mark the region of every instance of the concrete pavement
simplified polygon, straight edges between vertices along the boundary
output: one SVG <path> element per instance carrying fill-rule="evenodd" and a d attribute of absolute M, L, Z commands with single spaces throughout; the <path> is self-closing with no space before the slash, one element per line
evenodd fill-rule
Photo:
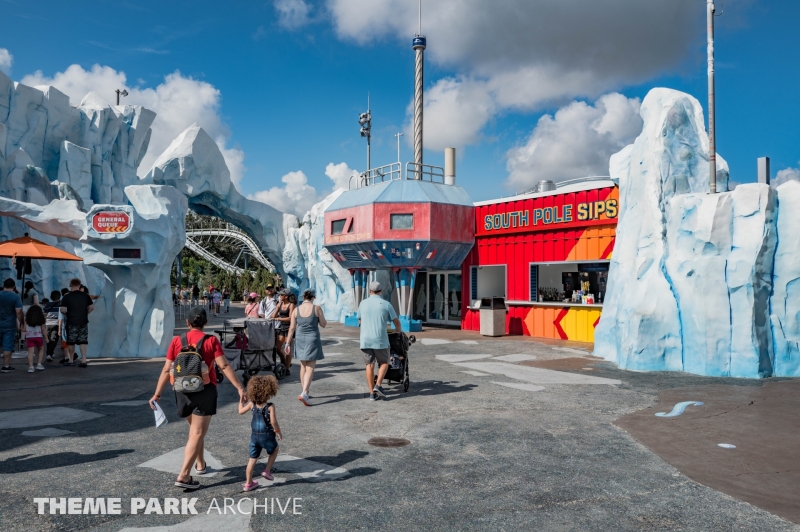
<path fill-rule="evenodd" d="M 712 384 L 760 387 L 763 382 L 620 371 L 613 365 L 590 358 L 585 346 L 542 343 L 528 339 L 485 339 L 474 333 L 432 330 L 420 334 L 410 353 L 410 392 L 389 384 L 387 401 L 366 400 L 364 372 L 355 331 L 334 323 L 324 334 L 326 359 L 319 364 L 311 394 L 314 407 L 304 407 L 296 398 L 300 390 L 297 372 L 283 381 L 275 402 L 285 437 L 273 484 L 247 494 L 240 493 L 247 457 L 250 416 L 237 416 L 235 391 L 227 382 L 221 385 L 219 409 L 205 442 L 214 476 L 199 478 L 203 488 L 189 495 L 171 485 L 175 475 L 160 465 L 185 444 L 186 424 L 174 415 L 174 399 L 167 395 L 162 402 L 171 423 L 156 430 L 149 407 L 132 403 L 150 398 L 162 361 L 133 361 L 79 368 L 50 368 L 41 374 L 0 375 L 0 413 L 12 412 L 13 427 L 0 428 L 0 530 L 91 530 L 104 531 L 171 526 L 170 530 L 266 530 L 278 526 L 287 530 L 350 530 L 399 528 L 431 530 L 798 530 L 795 524 L 689 479 L 613 423 L 621 417 L 656 405 L 660 390 Z M 122 501 L 122 515 L 37 515 L 33 497 L 119 497 Z M 196 497 L 197 515 L 130 515 L 130 498 Z M 272 512 L 221 516 L 208 507 L 255 497 L 272 505 Z M 408 439 L 404 447 L 376 447 L 367 442 L 373 437 Z M 39 409 L 55 406 L 80 411 L 55 420 Z M 279 511 L 289 500 L 300 499 L 300 514 Z M 57 436 L 22 435 L 45 428 L 70 432 Z"/>

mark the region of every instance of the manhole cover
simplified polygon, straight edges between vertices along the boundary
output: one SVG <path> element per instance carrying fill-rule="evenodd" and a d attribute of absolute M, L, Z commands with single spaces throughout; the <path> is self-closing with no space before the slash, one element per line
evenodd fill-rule
<path fill-rule="evenodd" d="M 371 438 L 367 443 L 374 446 L 381 447 L 400 447 L 408 445 L 411 443 L 409 440 L 400 438 L 375 437 L 377 438 Z"/>

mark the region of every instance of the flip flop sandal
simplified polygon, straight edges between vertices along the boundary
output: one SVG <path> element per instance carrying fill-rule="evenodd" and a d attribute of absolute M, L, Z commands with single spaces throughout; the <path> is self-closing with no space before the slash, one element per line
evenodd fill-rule
<path fill-rule="evenodd" d="M 175 486 L 191 490 L 198 489 L 200 486 L 200 482 L 196 481 L 190 476 L 188 481 L 181 481 L 177 480 L 174 484 Z"/>
<path fill-rule="evenodd" d="M 196 463 L 194 467 L 196 472 L 199 475 L 203 475 L 207 473 L 207 472 L 208 467 L 206 463 L 206 467 L 202 469 L 202 470 L 197 467 L 197 465 Z"/>

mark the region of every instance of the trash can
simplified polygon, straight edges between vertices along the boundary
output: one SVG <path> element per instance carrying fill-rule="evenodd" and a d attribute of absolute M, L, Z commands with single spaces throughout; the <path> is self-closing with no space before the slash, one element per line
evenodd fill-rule
<path fill-rule="evenodd" d="M 505 335 L 506 315 L 507 311 L 504 297 L 490 297 L 488 298 L 482 298 L 479 309 L 480 311 L 480 335 L 496 337 Z"/>

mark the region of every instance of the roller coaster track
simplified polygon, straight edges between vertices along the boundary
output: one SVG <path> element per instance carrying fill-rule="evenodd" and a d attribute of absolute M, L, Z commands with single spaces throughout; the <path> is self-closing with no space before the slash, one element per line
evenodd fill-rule
<path fill-rule="evenodd" d="M 201 228 L 186 228 L 186 247 L 215 266 L 230 273 L 241 275 L 246 273 L 255 274 L 230 263 L 213 253 L 209 248 L 214 248 L 214 244 L 227 242 L 232 240 L 247 247 L 251 256 L 271 272 L 275 272 L 275 267 L 266 257 L 255 241 L 242 231 L 230 224 Z"/>

